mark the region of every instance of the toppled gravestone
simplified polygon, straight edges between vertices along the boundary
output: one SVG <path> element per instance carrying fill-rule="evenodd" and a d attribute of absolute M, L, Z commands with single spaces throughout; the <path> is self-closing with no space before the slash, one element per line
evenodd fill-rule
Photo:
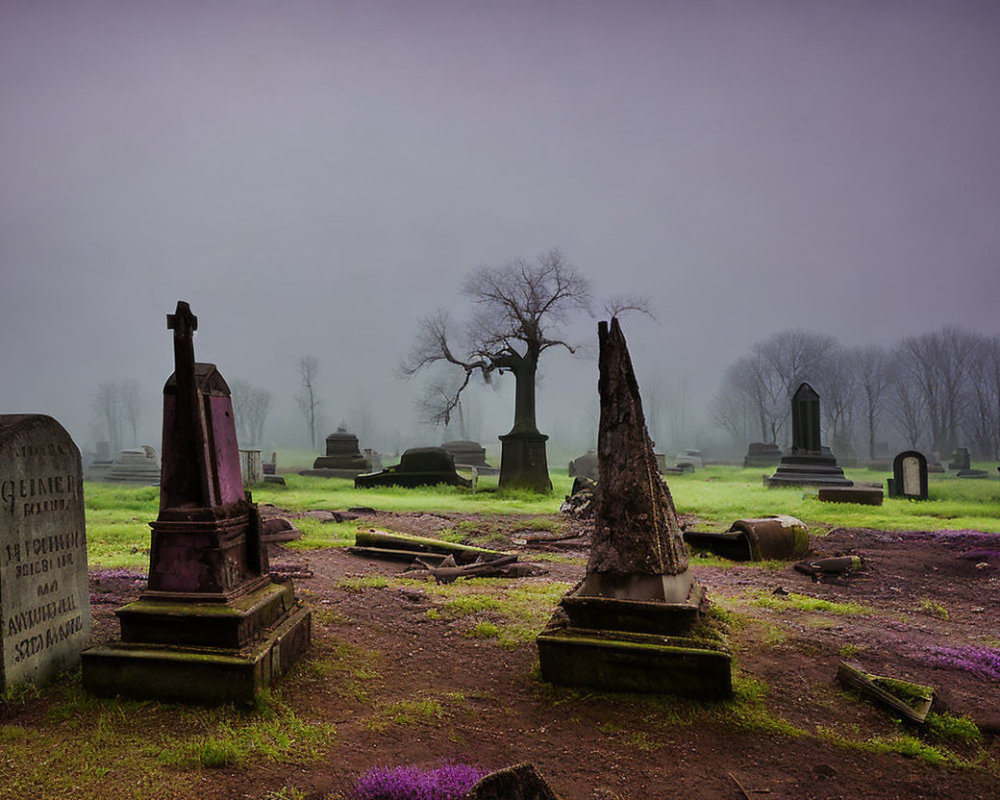
<path fill-rule="evenodd" d="M 721 533 L 698 531 L 684 531 L 684 540 L 692 549 L 706 550 L 714 554 L 736 561 L 756 561 L 776 559 L 786 560 L 800 557 L 808 551 L 810 546 L 807 526 L 800 519 L 787 515 L 777 515 L 768 517 L 734 520 L 728 531 Z"/>
<path fill-rule="evenodd" d="M 440 447 L 428 447 L 426 448 L 412 448 L 403 452 L 399 464 L 384 469 L 380 472 L 359 475 L 355 477 L 355 488 L 363 488 L 394 486 L 408 488 L 444 484 L 470 488 L 473 482 L 462 477 L 456 472 L 453 457 Z"/>
<path fill-rule="evenodd" d="M 558 614 L 537 639 L 543 679 L 554 683 L 622 691 L 664 692 L 704 698 L 725 698 L 732 694 L 731 659 L 723 636 L 702 623 L 707 602 L 704 590 L 689 571 L 687 553 L 669 490 L 658 471 L 652 443 L 646 428 L 639 391 L 626 343 L 617 319 L 598 324 L 601 416 L 598 444 L 600 475 L 597 485 L 596 518 L 586 576 L 560 603 L 565 615 Z"/>
<path fill-rule="evenodd" d="M 531 762 L 505 768 L 485 775 L 463 796 L 462 800 L 560 800 L 559 796 L 555 793 Z"/>

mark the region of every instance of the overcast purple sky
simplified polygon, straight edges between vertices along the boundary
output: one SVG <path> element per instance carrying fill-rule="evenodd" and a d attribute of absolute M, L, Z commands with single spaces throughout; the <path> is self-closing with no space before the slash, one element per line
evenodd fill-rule
<path fill-rule="evenodd" d="M 722 369 L 756 340 L 789 326 L 832 334 L 847 345 L 884 342 L 949 324 L 1000 334 L 1000 3 L 989 0 L 646 2 L 348 2 L 3 0 L 0 4 L 0 375 L 0 410 L 51 412 L 86 445 L 91 396 L 101 380 L 136 378 L 144 384 L 146 441 L 159 446 L 159 391 L 173 364 L 164 316 L 184 297 L 200 319 L 196 356 L 275 393 L 274 436 L 295 427 L 296 362 L 305 354 L 318 356 L 329 426 L 367 406 L 381 430 L 411 431 L 416 388 L 392 377 L 420 315 L 457 299 L 456 286 L 471 267 L 559 247 L 604 296 L 623 291 L 651 295 L 661 321 L 624 320 L 640 383 L 687 381 L 692 419 L 719 385 Z M 542 431 L 566 433 L 596 396 L 596 363 L 554 353 L 543 369 L 538 421 Z M 512 416 L 509 387 L 500 396 L 482 395 L 484 442 L 509 429 Z M 588 320 L 571 333 L 593 341 L 597 325 Z"/>

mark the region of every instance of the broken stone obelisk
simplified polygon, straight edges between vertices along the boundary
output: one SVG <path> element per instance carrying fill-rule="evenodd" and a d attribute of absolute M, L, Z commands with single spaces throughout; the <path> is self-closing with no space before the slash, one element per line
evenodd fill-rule
<path fill-rule="evenodd" d="M 168 328 L 173 331 L 175 370 L 165 385 L 159 515 L 152 527 L 148 587 L 138 600 L 119 609 L 121 640 L 83 652 L 83 682 L 86 689 L 100 695 L 123 695 L 205 703 L 250 702 L 256 693 L 279 677 L 310 645 L 310 612 L 296 600 L 291 580 L 277 581 L 270 579 L 266 547 L 261 540 L 262 526 L 257 507 L 243 489 L 232 403 L 228 386 L 214 365 L 194 362 L 193 336 L 198 320 L 182 300 L 173 315 L 168 315 Z"/>
<path fill-rule="evenodd" d="M 616 690 L 666 692 L 701 697 L 728 697 L 731 693 L 731 658 L 720 633 L 700 624 L 707 604 L 703 588 L 693 578 L 672 498 L 658 470 L 652 444 L 646 428 L 639 391 L 627 346 L 617 319 L 599 323 L 599 388 L 601 412 L 598 446 L 599 470 L 596 521 L 585 579 L 560 602 L 563 612 L 537 639 L 543 677 L 551 682 Z"/>

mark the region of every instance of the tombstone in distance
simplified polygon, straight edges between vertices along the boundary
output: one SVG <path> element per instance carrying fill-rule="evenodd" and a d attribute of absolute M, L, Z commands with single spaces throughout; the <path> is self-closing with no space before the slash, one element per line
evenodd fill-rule
<path fill-rule="evenodd" d="M 776 443 L 751 442 L 748 446 L 748 450 L 743 463 L 744 468 L 761 467 L 772 467 L 777 465 L 780 461 L 782 457 L 782 452 Z"/>
<path fill-rule="evenodd" d="M 360 453 L 358 436 L 348 432 L 345 426 L 341 424 L 335 432 L 326 437 L 326 454 L 315 459 L 312 470 L 302 470 L 301 475 L 317 477 L 351 478 L 370 471 L 372 467 L 371 461 Z"/>
<path fill-rule="evenodd" d="M 152 526 L 148 587 L 139 600 L 118 609 L 122 640 L 83 652 L 83 684 L 87 690 L 99 695 L 123 695 L 198 703 L 251 702 L 258 691 L 273 683 L 310 645 L 310 612 L 296 600 L 291 582 L 270 579 L 260 513 L 243 489 L 232 403 L 228 386 L 214 364 L 194 363 L 193 337 L 198 322 L 185 302 L 178 302 L 176 314 L 168 315 L 168 326 L 174 333 L 175 370 L 164 388 L 163 452 L 159 516 Z"/>
<path fill-rule="evenodd" d="M 893 460 L 893 477 L 887 480 L 887 492 L 889 497 L 905 498 L 919 500 L 928 500 L 928 462 L 926 457 L 920 452 L 913 450 L 900 452 Z"/>
<path fill-rule="evenodd" d="M 475 467 L 479 474 L 496 474 L 500 471 L 486 461 L 486 449 L 477 442 L 469 440 L 452 440 L 441 445 L 444 450 L 452 456 L 456 468 L 468 469 Z"/>
<path fill-rule="evenodd" d="M 409 448 L 401 455 L 399 464 L 388 467 L 377 473 L 358 475 L 355 479 L 355 488 L 366 488 L 386 486 L 397 486 L 408 488 L 446 484 L 469 488 L 473 483 L 457 474 L 452 457 L 441 447 Z"/>
<path fill-rule="evenodd" d="M 160 464 L 154 448 L 148 445 L 137 448 L 123 450 L 113 462 L 105 480 L 113 482 L 121 482 L 136 483 L 157 486 L 160 480 Z"/>
<path fill-rule="evenodd" d="M 55 419 L 44 415 L 0 415 L 0 622 L 0 693 L 19 683 L 41 684 L 79 663 L 81 650 L 89 643 L 91 627 L 80 452 L 65 429 Z"/>
<path fill-rule="evenodd" d="M 792 397 L 791 409 L 793 436 L 793 444 L 791 450 L 783 456 L 774 474 L 764 479 L 768 487 L 807 485 L 834 486 L 853 486 L 853 482 L 847 479 L 832 452 L 820 443 L 820 397 L 808 383 L 802 383 Z"/>
<path fill-rule="evenodd" d="M 581 477 L 596 481 L 599 475 L 598 456 L 596 450 L 588 450 L 586 453 L 569 462 L 568 467 L 568 477 Z"/>
<path fill-rule="evenodd" d="M 968 470 L 971 468 L 971 459 L 969 450 L 966 448 L 957 448 L 952 455 L 952 460 L 948 464 L 948 469 L 957 471 Z"/>

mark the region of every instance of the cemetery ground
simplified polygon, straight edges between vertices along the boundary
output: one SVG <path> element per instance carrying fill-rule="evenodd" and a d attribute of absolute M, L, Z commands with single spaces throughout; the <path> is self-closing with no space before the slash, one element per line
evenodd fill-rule
<path fill-rule="evenodd" d="M 734 700 L 703 704 L 664 696 L 615 695 L 542 683 L 534 640 L 561 596 L 585 574 L 588 524 L 556 511 L 571 480 L 554 472 L 555 493 L 546 497 L 447 488 L 355 491 L 349 481 L 288 477 L 288 486 L 257 487 L 253 499 L 285 512 L 305 534 L 301 540 L 271 549 L 271 570 L 292 576 L 299 594 L 313 609 L 313 645 L 309 655 L 251 709 L 186 707 L 149 701 L 99 699 L 82 692 L 78 671 L 41 690 L 15 688 L 0 700 L 0 798 L 348 798 L 354 781 L 372 766 L 472 764 L 490 769 L 530 760 L 566 800 L 653 798 L 964 798 L 1000 796 L 1000 482 L 931 475 L 929 502 L 888 499 L 879 507 L 819 503 L 814 489 L 763 489 L 760 471 L 714 466 L 668 480 L 684 524 L 722 531 L 736 518 L 789 513 L 808 523 L 813 549 L 820 555 L 858 554 L 865 561 L 862 573 L 816 582 L 782 562 L 743 564 L 692 555 L 691 562 L 728 631 L 735 655 Z M 151 520 L 156 517 L 157 489 L 85 485 L 95 643 L 118 635 L 114 609 L 137 596 L 144 584 Z M 518 579 L 463 579 L 445 586 L 401 574 L 402 564 L 360 558 L 345 551 L 359 526 L 430 536 L 515 552 L 548 574 Z M 849 659 L 868 671 L 935 687 L 938 700 L 925 728 L 912 728 L 835 683 L 840 661 Z M 332 512 L 368 506 L 359 520 L 337 522 Z M 854 480 L 883 481 L 887 474 L 848 470 Z"/>

